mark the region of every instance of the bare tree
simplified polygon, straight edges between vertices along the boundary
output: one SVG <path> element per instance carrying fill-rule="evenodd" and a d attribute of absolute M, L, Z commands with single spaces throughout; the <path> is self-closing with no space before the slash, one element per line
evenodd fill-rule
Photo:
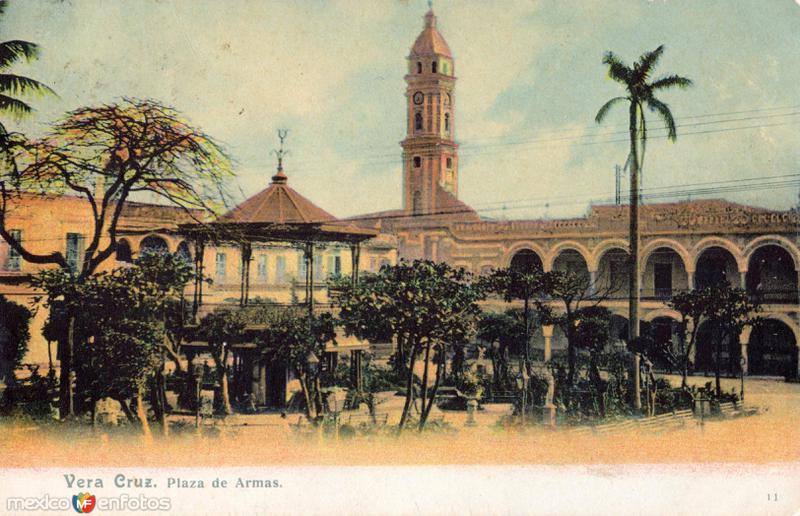
<path fill-rule="evenodd" d="M 230 161 L 221 146 L 205 133 L 189 124 L 177 111 L 152 100 L 126 99 L 118 103 L 78 109 L 69 113 L 43 138 L 31 141 L 18 134 L 9 135 L 9 167 L 0 174 L 0 236 L 26 261 L 37 264 L 51 264 L 70 270 L 70 265 L 62 252 L 34 253 L 14 237 L 7 226 L 8 213 L 23 202 L 24 196 L 72 194 L 83 198 L 90 208 L 89 235 L 80 265 L 72 272 L 76 282 L 82 282 L 116 251 L 118 227 L 126 203 L 132 195 L 147 193 L 184 210 L 193 218 L 197 218 L 197 210 L 212 211 L 223 205 L 226 198 L 224 183 L 232 175 Z M 72 413 L 70 375 L 74 333 L 68 330 L 61 366 L 62 391 L 61 400 L 62 417 Z M 73 327 L 76 313 L 69 313 L 68 328 Z"/>

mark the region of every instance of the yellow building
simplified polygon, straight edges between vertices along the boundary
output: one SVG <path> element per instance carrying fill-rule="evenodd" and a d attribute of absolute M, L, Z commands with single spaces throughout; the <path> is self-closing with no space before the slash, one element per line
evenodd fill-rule
<path fill-rule="evenodd" d="M 15 200 L 6 214 L 5 227 L 30 251 L 37 254 L 61 253 L 73 268 L 80 269 L 87 243 L 93 232 L 91 207 L 84 198 L 77 196 L 58 196 L 29 194 Z M 194 247 L 178 232 L 178 225 L 194 221 L 191 215 L 178 207 L 134 202 L 127 202 L 118 225 L 118 245 L 115 254 L 100 266 L 99 270 L 109 270 L 133 261 L 139 253 L 149 249 L 181 254 L 189 261 L 194 260 Z M 250 299 L 287 303 L 304 300 L 305 271 L 304 250 L 282 243 L 253 245 L 250 266 Z M 31 341 L 24 362 L 44 366 L 56 362 L 56 348 L 43 338 L 41 331 L 49 313 L 36 300 L 40 294 L 30 287 L 31 276 L 46 266 L 26 262 L 5 241 L 0 238 L 0 293 L 13 301 L 36 310 L 31 329 Z M 267 188 L 219 220 L 230 220 L 250 211 L 257 216 L 276 216 L 277 220 L 310 222 L 319 219 L 335 222 L 335 218 L 289 187 L 282 170 Z M 205 278 L 212 280 L 203 290 L 203 310 L 207 311 L 222 304 L 239 302 L 242 264 L 240 247 L 231 245 L 205 246 L 203 259 Z M 313 287 L 315 303 L 327 303 L 327 279 L 333 275 L 350 275 L 352 270 L 349 247 L 337 243 L 315 248 Z M 382 264 L 397 263 L 396 236 L 382 235 L 361 245 L 359 264 L 360 271 L 376 271 Z M 278 207 L 278 211 L 266 214 L 258 210 L 273 205 Z M 192 298 L 191 284 L 187 289 L 187 299 Z"/>

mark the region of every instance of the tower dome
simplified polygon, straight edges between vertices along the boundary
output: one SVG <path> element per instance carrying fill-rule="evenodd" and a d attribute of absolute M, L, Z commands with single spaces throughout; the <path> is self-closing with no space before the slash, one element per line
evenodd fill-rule
<path fill-rule="evenodd" d="M 452 54 L 445 40 L 441 34 L 437 29 L 437 20 L 433 10 L 429 10 L 424 17 L 425 22 L 423 30 L 417 38 L 411 50 L 410 57 L 434 56 L 434 55 L 452 58 Z"/>

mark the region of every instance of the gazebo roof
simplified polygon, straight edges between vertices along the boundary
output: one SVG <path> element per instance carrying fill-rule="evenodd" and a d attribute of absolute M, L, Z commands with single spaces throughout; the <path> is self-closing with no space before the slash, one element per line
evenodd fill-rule
<path fill-rule="evenodd" d="M 219 218 L 218 223 L 267 223 L 276 224 L 299 223 L 316 223 L 336 221 L 336 217 L 319 207 L 287 185 L 288 178 L 280 167 L 278 172 L 272 177 L 272 181 L 268 187 L 249 198 Z"/>
<path fill-rule="evenodd" d="M 351 222 L 341 221 L 309 200 L 287 185 L 287 177 L 280 164 L 278 170 L 267 188 L 249 198 L 213 222 L 205 224 L 183 224 L 179 226 L 181 233 L 216 241 L 265 242 L 341 242 L 358 243 L 376 236 L 379 231 L 358 227 Z"/>

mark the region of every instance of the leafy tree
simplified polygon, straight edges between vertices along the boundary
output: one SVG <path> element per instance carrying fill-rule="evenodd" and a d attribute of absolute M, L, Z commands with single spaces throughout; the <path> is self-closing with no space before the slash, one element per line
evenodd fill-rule
<path fill-rule="evenodd" d="M 230 352 L 232 345 L 243 341 L 247 324 L 247 318 L 244 312 L 236 310 L 217 310 L 205 316 L 200 322 L 198 330 L 199 336 L 207 341 L 210 353 L 214 362 L 219 385 L 222 404 L 221 409 L 225 415 L 230 415 L 232 411 L 229 394 L 228 379 L 231 367 L 230 360 Z"/>
<path fill-rule="evenodd" d="M 543 274 L 541 280 L 541 286 L 544 297 L 536 301 L 542 323 L 556 325 L 560 327 L 567 339 L 567 348 L 568 362 L 567 381 L 569 385 L 574 385 L 577 371 L 577 359 L 578 343 L 576 339 L 576 328 L 583 309 L 596 306 L 607 297 L 605 293 L 592 293 L 589 280 L 585 275 L 555 270 Z"/>
<path fill-rule="evenodd" d="M 747 292 L 739 288 L 733 288 L 727 283 L 711 287 L 709 298 L 710 302 L 706 309 L 706 316 L 714 331 L 715 355 L 715 384 L 717 397 L 721 396 L 721 385 L 720 381 L 721 369 L 720 351 L 726 346 L 731 357 L 735 356 L 734 350 L 738 348 L 739 343 L 738 339 L 743 329 L 758 322 L 756 314 L 760 309 L 759 305 L 751 300 Z"/>
<path fill-rule="evenodd" d="M 50 328 L 57 333 L 69 332 L 76 345 L 75 349 L 83 359 L 71 370 L 70 383 L 77 373 L 78 399 L 86 401 L 93 408 L 99 399 L 109 397 L 118 400 L 129 418 L 134 419 L 128 408 L 130 399 L 135 398 L 138 418 L 146 435 L 150 434 L 144 402 L 146 384 L 163 366 L 163 354 L 165 339 L 165 324 L 164 311 L 172 289 L 163 272 L 156 273 L 157 268 L 167 267 L 162 260 L 144 255 L 134 266 L 115 269 L 110 272 L 96 273 L 80 281 L 62 268 L 43 270 L 33 280 L 33 284 L 48 293 L 46 304 L 55 315 L 59 310 L 76 313 L 79 309 L 91 313 L 91 317 L 53 319 L 66 324 L 66 328 Z M 166 420 L 162 419 L 162 425 L 166 433 Z"/>
<path fill-rule="evenodd" d="M 306 414 L 309 419 L 316 419 L 323 411 L 322 393 L 320 379 L 320 367 L 311 367 L 311 360 L 323 356 L 326 344 L 335 340 L 334 320 L 328 312 L 312 316 L 304 315 L 298 310 L 277 309 L 272 311 L 265 328 L 257 338 L 257 343 L 263 355 L 273 362 L 291 368 L 300 383 L 306 406 Z"/>
<path fill-rule="evenodd" d="M 589 351 L 589 379 L 593 387 L 594 393 L 598 399 L 601 417 L 605 417 L 606 412 L 605 399 L 606 382 L 602 378 L 600 372 L 600 366 L 604 349 L 610 338 L 611 332 L 611 313 L 607 308 L 598 306 L 592 306 L 578 309 L 575 313 L 572 335 L 574 348 L 583 349 Z"/>
<path fill-rule="evenodd" d="M 699 328 L 706 318 L 707 307 L 711 305 L 711 289 L 705 288 L 676 293 L 669 301 L 668 305 L 681 314 L 680 334 L 681 344 L 681 355 L 680 359 L 682 379 L 681 388 L 687 389 L 687 379 L 691 353 L 695 347 Z"/>
<path fill-rule="evenodd" d="M 197 218 L 200 210 L 215 210 L 225 198 L 225 182 L 231 176 L 230 163 L 221 147 L 210 137 L 184 120 L 178 112 L 155 101 L 129 99 L 119 103 L 78 109 L 69 113 L 40 140 L 29 141 L 20 135 L 14 135 L 9 144 L 10 166 L 0 173 L 0 236 L 29 263 L 57 265 L 75 275 L 78 283 L 83 282 L 98 270 L 99 265 L 114 254 L 117 244 L 118 224 L 130 195 L 148 194 L 181 208 L 191 217 Z M 27 196 L 40 194 L 57 195 L 65 193 L 80 197 L 87 203 L 93 216 L 86 226 L 89 230 L 86 248 L 74 272 L 61 250 L 40 254 L 30 251 L 7 230 L 6 217 L 17 206 L 23 205 Z M 61 370 L 61 417 L 72 413 L 71 384 L 66 379 L 72 366 L 74 342 L 69 337 L 62 351 Z M 67 301 L 65 316 L 69 320 L 80 317 L 81 311 L 70 311 L 76 304 Z M 71 292 L 68 288 L 63 295 L 67 296 Z"/>
<path fill-rule="evenodd" d="M 2 403 L 8 408 L 13 402 L 9 395 L 16 383 L 15 370 L 21 363 L 27 351 L 30 337 L 29 327 L 32 316 L 31 311 L 26 307 L 8 300 L 0 294 L 0 332 L 5 332 L 4 346 L 0 350 L 0 363 L 3 368 L 0 372 L 0 381 L 6 385 L 5 398 Z"/>
<path fill-rule="evenodd" d="M 690 79 L 677 75 L 667 75 L 655 80 L 649 81 L 664 50 L 662 45 L 653 50 L 645 53 L 632 66 L 628 66 L 613 52 L 606 52 L 602 62 L 608 66 L 608 77 L 624 86 L 625 96 L 614 97 L 604 104 L 596 114 L 595 121 L 600 124 L 614 105 L 620 102 L 627 102 L 629 111 L 630 165 L 630 222 L 629 243 L 630 247 L 629 262 L 629 341 L 639 336 L 639 201 L 639 182 L 644 160 L 647 138 L 647 131 L 644 107 L 656 113 L 666 126 L 668 139 L 675 142 L 677 134 L 673 116 L 668 105 L 656 98 L 656 94 L 673 87 L 686 88 L 693 84 Z"/>
<path fill-rule="evenodd" d="M 403 261 L 393 266 L 384 266 L 377 274 L 366 277 L 355 286 L 344 286 L 336 302 L 340 309 L 340 318 L 348 334 L 368 339 L 388 331 L 397 338 L 398 346 L 405 346 L 406 368 L 406 397 L 400 424 L 401 432 L 406 424 L 413 401 L 415 381 L 414 369 L 418 358 L 422 358 L 424 364 L 421 385 L 422 410 L 419 423 L 419 431 L 423 429 L 434 400 L 443 372 L 443 364 L 448 346 L 469 341 L 481 312 L 476 302 L 483 296 L 483 290 L 473 283 L 471 274 L 462 269 L 456 269 L 446 264 L 423 260 L 410 262 Z M 429 391 L 429 367 L 432 361 L 436 364 L 434 385 Z"/>
<path fill-rule="evenodd" d="M 532 304 L 543 295 L 545 284 L 543 283 L 544 273 L 536 269 L 528 271 L 519 270 L 512 267 L 495 270 L 489 275 L 481 279 L 483 286 L 487 291 L 501 295 L 507 303 L 518 300 L 523 301 L 522 318 L 522 349 L 520 369 L 524 366 L 528 375 L 532 374 L 530 350 L 530 341 L 533 329 L 534 319 L 532 311 Z"/>
<path fill-rule="evenodd" d="M 477 337 L 490 344 L 487 350 L 487 354 L 492 362 L 493 379 L 495 386 L 499 388 L 508 384 L 509 380 L 509 372 L 508 356 L 510 352 L 519 352 L 520 343 L 525 342 L 525 327 L 517 311 L 509 310 L 503 313 L 490 312 L 484 313 L 478 322 L 477 329 Z"/>
<path fill-rule="evenodd" d="M 716 392 L 718 397 L 721 393 L 720 377 L 721 371 L 720 350 L 727 346 L 730 356 L 734 355 L 735 348 L 738 344 L 738 339 L 744 327 L 756 324 L 760 321 L 756 314 L 761 310 L 759 304 L 751 300 L 747 292 L 739 288 L 734 288 L 726 283 L 674 295 L 669 305 L 682 315 L 681 336 L 684 343 L 682 360 L 683 364 L 682 381 L 682 388 L 686 387 L 689 357 L 696 344 L 699 327 L 704 324 L 708 324 L 712 331 L 712 338 L 714 343 Z"/>

